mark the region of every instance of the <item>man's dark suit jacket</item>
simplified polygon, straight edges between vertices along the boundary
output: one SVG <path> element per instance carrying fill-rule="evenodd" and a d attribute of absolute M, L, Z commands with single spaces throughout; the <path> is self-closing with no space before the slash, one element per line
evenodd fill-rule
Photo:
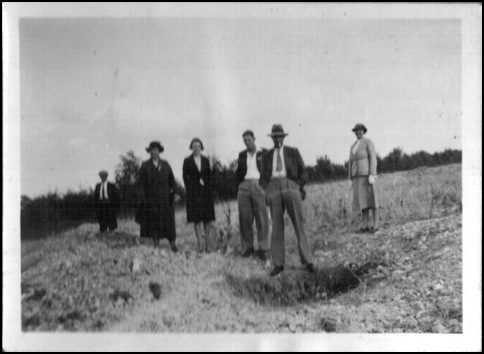
<path fill-rule="evenodd" d="M 111 203 L 115 208 L 119 208 L 119 202 L 120 204 L 119 196 L 117 188 L 115 184 L 110 182 L 107 182 L 107 189 L 108 197 Z M 94 199 L 96 203 L 100 201 L 100 193 L 101 183 L 99 183 L 95 185 Z"/>
<path fill-rule="evenodd" d="M 118 191 L 116 185 L 110 182 L 107 182 L 107 191 L 110 204 L 109 204 L 112 209 L 112 212 L 115 216 L 120 206 L 120 201 Z M 96 209 L 96 211 L 99 211 L 100 199 L 100 193 L 101 183 L 97 183 L 95 187 L 94 196 L 94 201 Z"/>
<path fill-rule="evenodd" d="M 248 152 L 249 151 L 245 150 L 241 152 L 240 152 L 238 157 L 238 161 L 236 173 L 236 187 L 238 188 L 239 185 L 243 182 L 245 177 L 247 173 L 247 160 Z M 261 172 L 262 162 L 262 158 L 263 154 L 267 153 L 267 149 L 262 149 L 256 152 L 256 162 L 259 172 Z"/>
<path fill-rule="evenodd" d="M 296 182 L 299 186 L 302 194 L 304 193 L 304 187 L 307 181 L 307 174 L 304 162 L 297 148 L 286 146 L 284 146 L 283 152 L 287 178 L 288 178 Z M 273 165 L 274 149 L 270 149 L 267 153 L 263 155 L 262 162 L 262 167 L 260 183 L 263 188 L 266 189 L 272 176 Z"/>

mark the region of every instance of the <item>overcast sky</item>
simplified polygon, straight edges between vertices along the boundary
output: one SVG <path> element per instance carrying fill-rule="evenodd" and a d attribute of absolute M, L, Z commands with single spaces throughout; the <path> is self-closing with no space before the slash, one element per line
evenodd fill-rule
<path fill-rule="evenodd" d="M 289 134 L 285 144 L 298 147 L 307 165 L 314 165 L 317 157 L 327 155 L 335 163 L 344 163 L 355 138 L 351 130 L 355 123 L 363 122 L 381 157 L 397 146 L 409 153 L 421 150 L 433 152 L 448 148 L 461 149 L 461 28 L 459 20 L 230 19 L 128 19 L 37 19 L 20 19 L 21 194 L 35 196 L 51 191 L 65 192 L 68 188 L 91 187 L 98 181 L 97 171 L 107 169 L 112 181 L 119 156 L 131 150 L 144 159 L 149 158 L 144 149 L 151 140 L 160 140 L 166 149 L 162 155 L 171 165 L 176 176 L 180 181 L 183 158 L 189 155 L 188 144 L 194 136 L 200 137 L 205 144 L 205 154 L 216 155 L 224 162 L 232 161 L 244 147 L 241 135 L 244 130 L 253 129 L 259 146 L 272 147 L 268 135 L 273 123 L 281 123 Z"/>

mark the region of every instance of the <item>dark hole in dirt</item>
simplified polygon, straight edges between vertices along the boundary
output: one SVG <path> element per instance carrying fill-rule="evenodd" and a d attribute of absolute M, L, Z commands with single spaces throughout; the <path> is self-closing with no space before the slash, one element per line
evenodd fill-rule
<path fill-rule="evenodd" d="M 251 299 L 257 303 L 265 305 L 280 306 L 294 305 L 303 301 L 307 301 L 320 298 L 324 299 L 328 299 L 358 287 L 361 281 L 359 277 L 382 264 L 371 262 L 359 267 L 353 264 L 346 267 L 342 265 L 331 268 L 325 268 L 319 269 L 314 273 L 309 273 L 303 270 L 297 271 L 286 271 L 279 276 L 273 278 L 267 275 L 248 278 L 241 277 L 227 273 L 226 276 L 227 283 L 231 286 L 235 295 Z"/>
<path fill-rule="evenodd" d="M 125 301 L 128 301 L 128 299 L 133 298 L 131 294 L 127 291 L 123 291 L 116 289 L 110 296 L 111 300 L 116 301 L 120 298 L 121 298 Z"/>
<path fill-rule="evenodd" d="M 153 295 L 156 300 L 159 300 L 162 292 L 162 286 L 158 283 L 154 282 L 150 282 L 149 284 L 149 288 Z"/>

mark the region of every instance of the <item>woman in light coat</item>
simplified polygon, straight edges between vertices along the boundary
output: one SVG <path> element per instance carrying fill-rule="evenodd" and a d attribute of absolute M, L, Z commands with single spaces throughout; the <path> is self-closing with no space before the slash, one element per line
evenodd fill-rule
<path fill-rule="evenodd" d="M 350 181 L 353 191 L 353 210 L 362 212 L 362 226 L 359 232 L 376 232 L 379 228 L 379 191 L 377 181 L 377 160 L 375 148 L 373 142 L 364 136 L 368 129 L 362 124 L 356 124 L 352 130 L 355 134 L 357 139 L 355 143 L 351 145 L 348 170 Z M 370 220 L 369 213 L 371 209 L 373 217 L 373 226 L 369 226 Z"/>

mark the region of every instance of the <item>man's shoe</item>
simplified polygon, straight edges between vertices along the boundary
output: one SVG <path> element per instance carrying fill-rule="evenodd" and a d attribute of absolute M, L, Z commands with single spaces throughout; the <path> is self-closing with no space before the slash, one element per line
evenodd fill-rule
<path fill-rule="evenodd" d="M 283 266 L 275 266 L 275 268 L 271 271 L 270 276 L 276 276 L 282 272 L 283 272 L 284 268 Z"/>
<path fill-rule="evenodd" d="M 254 249 L 252 248 L 251 248 L 247 249 L 247 250 L 243 252 L 241 256 L 244 258 L 250 257 L 254 252 Z"/>
<path fill-rule="evenodd" d="M 175 243 L 170 243 L 172 252 L 175 253 L 177 253 L 179 251 Z"/>
<path fill-rule="evenodd" d="M 312 273 L 316 273 L 314 272 L 316 271 L 313 263 L 308 263 L 306 267 L 308 272 Z"/>
<path fill-rule="evenodd" d="M 263 261 L 267 261 L 270 257 L 269 251 L 260 250 L 258 254 L 259 258 Z"/>

